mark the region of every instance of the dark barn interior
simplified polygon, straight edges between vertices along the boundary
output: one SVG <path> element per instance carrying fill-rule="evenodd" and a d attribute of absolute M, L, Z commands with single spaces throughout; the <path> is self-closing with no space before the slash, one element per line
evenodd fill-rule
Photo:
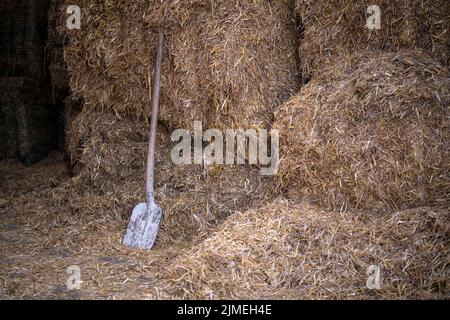
<path fill-rule="evenodd" d="M 3 0 L 0 5 L 0 81 L 0 121 L 2 125 L 0 129 L 0 159 L 18 159 L 26 165 L 31 165 L 47 157 L 50 152 L 56 150 L 63 150 L 64 144 L 64 101 L 68 94 L 67 79 L 60 79 L 67 74 L 63 72 L 50 72 L 55 63 L 54 57 L 61 54 L 63 45 L 61 37 L 55 36 L 56 32 L 49 32 L 48 14 L 50 7 L 50 0 Z"/>

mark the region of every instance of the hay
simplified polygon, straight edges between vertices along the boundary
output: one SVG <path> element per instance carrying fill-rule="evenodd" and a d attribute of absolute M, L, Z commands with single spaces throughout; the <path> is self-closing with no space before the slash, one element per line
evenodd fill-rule
<path fill-rule="evenodd" d="M 450 3 L 445 0 L 416 0 L 412 1 L 398 0 L 383 0 L 367 1 L 353 0 L 347 1 L 333 0 L 319 1 L 297 0 L 297 11 L 302 20 L 303 37 L 299 49 L 304 74 L 308 76 L 320 68 L 321 63 L 329 57 L 336 56 L 344 56 L 351 53 L 355 50 L 394 51 L 404 48 L 420 48 L 430 51 L 438 61 L 448 66 L 450 62 Z M 381 10 L 381 30 L 370 30 L 365 26 L 368 15 L 366 12 L 369 5 L 378 5 Z"/>
<path fill-rule="evenodd" d="M 155 27 L 160 24 L 164 11 L 167 17 L 165 25 L 166 47 L 164 60 L 160 119 L 172 128 L 191 128 L 194 120 L 203 121 L 208 128 L 268 127 L 272 119 L 271 111 L 298 89 L 299 82 L 297 69 L 295 24 L 292 1 L 279 1 L 268 3 L 261 1 L 244 2 L 240 1 L 167 1 L 162 3 L 158 1 L 135 1 L 131 3 L 116 1 L 81 1 L 69 2 L 81 6 L 83 14 L 83 29 L 67 32 L 71 44 L 65 48 L 65 56 L 71 76 L 70 84 L 75 95 L 84 98 L 86 108 L 100 110 L 113 109 L 117 114 L 149 117 L 150 95 L 157 35 Z"/>
<path fill-rule="evenodd" d="M 279 184 L 292 198 L 305 197 L 317 203 L 334 209 L 361 208 L 383 209 L 390 208 L 396 209 L 448 202 L 450 198 L 449 124 L 450 86 L 450 74 L 448 69 L 433 61 L 426 53 L 416 50 L 378 55 L 370 52 L 357 53 L 329 64 L 294 98 L 277 110 L 275 127 L 280 129 L 282 156 L 280 170 Z"/>
<path fill-rule="evenodd" d="M 12 198 L 27 194 L 35 190 L 45 190 L 51 187 L 56 187 L 68 175 L 69 169 L 67 164 L 63 162 L 64 156 L 61 152 L 54 151 L 48 157 L 32 167 L 28 167 L 15 160 L 3 160 L 0 169 L 0 181 L 1 187 L 0 191 L 4 196 L 8 195 Z"/>
<path fill-rule="evenodd" d="M 131 250 L 121 245 L 120 241 L 128 219 L 100 211 L 94 214 L 89 210 L 101 209 L 93 199 L 87 199 L 89 205 L 78 209 L 71 205 L 78 201 L 76 191 L 60 199 L 61 191 L 69 181 L 63 170 L 57 171 L 58 163 L 55 158 L 32 168 L 36 176 L 31 187 L 25 192 L 15 194 L 12 185 L 18 182 L 23 185 L 28 176 L 13 163 L 2 162 L 0 174 L 9 173 L 7 189 L 0 187 L 0 212 L 4 218 L 0 222 L 0 249 L 4 257 L 0 262 L 0 296 L 6 298 L 49 299 L 164 299 L 187 298 L 196 299 L 225 298 L 356 299 L 365 298 L 390 299 L 395 298 L 448 299 L 449 207 L 422 208 L 376 215 L 363 211 L 348 213 L 329 213 L 303 203 L 294 204 L 281 199 L 265 206 L 229 216 L 226 221 L 202 241 L 191 244 L 189 249 L 178 244 L 159 245 L 151 252 Z M 371 263 L 382 267 L 383 287 L 379 292 L 366 289 L 366 269 Z M 80 266 L 83 284 L 81 290 L 70 291 L 66 288 L 67 268 L 73 265 Z M 56 180 L 54 184 L 46 183 Z"/>
<path fill-rule="evenodd" d="M 210 237 L 175 260 L 163 276 L 168 285 L 161 290 L 170 293 L 171 297 L 192 299 L 229 298 L 236 299 L 259 298 L 289 299 L 296 298 L 308 299 L 403 298 L 445 298 L 449 295 L 447 262 L 449 251 L 449 208 L 423 208 L 375 216 L 364 212 L 352 213 L 328 213 L 305 204 L 295 204 L 279 201 L 264 207 L 233 215 Z M 382 270 L 383 280 L 382 291 L 371 291 L 366 288 L 367 270 L 370 265 L 378 265 Z"/>
<path fill-rule="evenodd" d="M 162 243 L 178 242 L 187 243 L 194 240 L 236 210 L 243 210 L 271 200 L 276 196 L 273 178 L 259 176 L 259 168 L 251 166 L 211 166 L 205 167 L 198 165 L 177 166 L 171 161 L 170 154 L 174 144 L 170 140 L 170 134 L 162 126 L 157 138 L 155 179 L 157 200 L 165 212 L 160 239 Z M 79 190 L 82 203 L 78 207 L 82 210 L 87 210 L 95 215 L 110 210 L 107 214 L 118 215 L 124 218 L 128 218 L 133 207 L 144 200 L 145 192 L 145 168 L 147 156 L 147 144 L 149 128 L 144 121 L 125 119 L 120 120 L 114 115 L 83 110 L 73 121 L 68 136 L 69 155 L 74 165 L 74 177 L 70 190 Z"/>
<path fill-rule="evenodd" d="M 71 44 L 64 50 L 71 78 L 69 83 L 75 95 L 66 99 L 67 148 L 70 159 L 69 169 L 59 153 L 28 169 L 14 161 L 0 161 L 0 298 L 130 299 L 219 298 L 331 299 L 392 298 L 448 299 L 449 217 L 449 71 L 421 51 L 392 53 L 361 52 L 350 56 L 337 45 L 332 47 L 339 51 L 298 95 L 277 110 L 275 127 L 281 130 L 282 161 L 278 192 L 273 178 L 262 178 L 256 166 L 175 166 L 170 159 L 170 129 L 181 127 L 189 129 L 194 120 L 203 120 L 205 128 L 270 126 L 276 106 L 298 87 L 295 26 L 291 1 L 132 1 L 77 0 L 83 11 L 82 29 L 67 33 Z M 165 213 L 154 251 L 134 251 L 120 244 L 133 206 L 144 200 L 145 169 L 151 86 L 157 29 L 165 11 L 167 44 L 163 75 L 162 110 L 156 151 L 156 197 Z M 302 62 L 312 69 L 325 52 L 316 51 L 329 45 L 329 29 L 318 30 L 312 13 L 303 17 L 305 32 L 304 52 L 311 50 Z M 445 60 L 445 52 L 437 49 L 446 35 L 437 31 L 448 22 L 439 19 L 424 23 L 428 34 L 417 41 L 435 41 L 425 47 Z M 384 277 L 382 290 L 372 292 L 366 288 L 367 267 L 372 264 L 380 266 Z M 80 291 L 67 290 L 67 266 L 79 265 L 83 283 Z M 352 211 L 327 212 L 298 199 L 303 197 L 323 206 Z M 325 2 L 309 4 L 320 23 L 329 23 L 320 17 Z M 363 43 L 351 36 L 345 48 Z M 50 10 L 65 13 L 56 0 Z M 275 198 L 282 190 L 292 199 Z M 65 15 L 61 14 L 60 28 L 64 29 Z M 384 209 L 377 213 L 359 208 Z M 410 206 L 425 207 L 397 211 Z M 347 9 L 358 6 L 348 1 Z M 387 37 L 396 33 L 392 26 Z"/>

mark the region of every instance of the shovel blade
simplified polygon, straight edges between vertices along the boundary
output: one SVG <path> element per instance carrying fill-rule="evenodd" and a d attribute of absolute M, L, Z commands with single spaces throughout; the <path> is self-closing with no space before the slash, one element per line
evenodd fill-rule
<path fill-rule="evenodd" d="M 147 203 L 140 203 L 134 208 L 125 236 L 123 240 L 123 244 L 131 248 L 142 249 L 146 249 L 148 250 L 153 248 L 157 235 L 162 216 L 162 209 L 157 205 L 153 199 Z"/>

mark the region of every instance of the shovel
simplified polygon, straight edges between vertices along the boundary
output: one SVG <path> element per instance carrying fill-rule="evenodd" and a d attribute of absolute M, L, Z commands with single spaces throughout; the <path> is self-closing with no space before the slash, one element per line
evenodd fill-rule
<path fill-rule="evenodd" d="M 161 70 L 164 41 L 164 34 L 160 30 L 155 74 L 151 121 L 151 126 L 148 150 L 146 193 L 146 203 L 140 203 L 133 210 L 126 233 L 123 240 L 124 245 L 132 248 L 143 249 L 152 249 L 156 239 L 163 212 L 161 208 L 156 203 L 154 197 L 154 175 L 155 153 L 155 147 L 158 112 L 159 106 L 160 86 Z"/>

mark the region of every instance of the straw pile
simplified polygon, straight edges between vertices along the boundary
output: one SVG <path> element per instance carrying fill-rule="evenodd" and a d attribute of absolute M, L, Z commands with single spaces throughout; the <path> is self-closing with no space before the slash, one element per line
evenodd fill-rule
<path fill-rule="evenodd" d="M 276 112 L 276 127 L 280 130 L 282 154 L 279 184 L 293 197 L 306 197 L 322 205 L 336 209 L 356 208 L 397 209 L 450 201 L 450 168 L 449 153 L 450 129 L 449 125 L 450 85 L 450 71 L 434 61 L 425 53 L 417 50 L 396 53 L 376 54 L 366 52 L 355 54 L 328 64 L 299 93 Z"/>
<path fill-rule="evenodd" d="M 136 299 L 281 298 L 303 299 L 346 298 L 429 298 L 446 299 L 450 296 L 448 260 L 450 252 L 449 104 L 450 72 L 424 52 L 415 50 L 380 54 L 377 50 L 404 47 L 417 28 L 422 32 L 416 42 L 446 63 L 444 26 L 449 22 L 441 18 L 431 2 L 421 1 L 432 16 L 439 19 L 417 21 L 419 9 L 393 12 L 403 6 L 400 0 L 381 3 L 389 29 L 362 35 L 344 33 L 353 30 L 361 17 L 351 15 L 363 6 L 355 1 L 297 2 L 305 34 L 300 51 L 305 72 L 315 69 L 326 55 L 326 63 L 296 97 L 278 107 L 298 86 L 294 8 L 290 1 L 191 0 L 187 1 L 133 1 L 77 0 L 64 3 L 80 5 L 83 14 L 81 30 L 65 31 L 71 42 L 64 52 L 71 78 L 69 82 L 74 95 L 66 100 L 68 126 L 66 148 L 70 158 L 70 169 L 62 161 L 63 155 L 57 153 L 29 169 L 14 161 L 0 161 L 0 253 L 0 298 Z M 189 130 L 194 120 L 203 120 L 205 128 L 269 127 L 274 118 L 281 135 L 281 169 L 278 181 L 261 177 L 255 166 L 175 166 L 171 160 L 170 130 L 181 126 Z M 133 206 L 145 200 L 145 170 L 156 37 L 163 15 L 167 42 L 163 72 L 161 118 L 156 147 L 156 198 L 165 212 L 154 251 L 142 251 L 125 248 L 121 243 Z M 366 288 L 368 265 L 380 266 L 383 277 L 382 289 L 374 292 Z M 67 266 L 79 265 L 83 283 L 80 291 L 67 290 Z M 57 0 L 50 9 L 65 16 Z M 393 21 L 399 18 L 404 32 Z M 348 49 L 359 48 L 358 52 L 350 55 Z M 336 14 L 341 20 L 329 21 Z"/>
<path fill-rule="evenodd" d="M 314 1 L 304 0 L 297 0 L 297 11 L 302 21 L 303 35 L 299 50 L 302 61 L 303 72 L 308 75 L 318 69 L 320 65 L 327 57 L 336 56 L 344 56 L 356 50 L 395 51 L 402 48 L 421 48 L 430 51 L 438 61 L 448 66 L 450 62 L 450 3 L 445 0 L 376 0 L 372 1 L 350 0 L 343 1 L 339 0 Z M 378 5 L 381 10 L 381 30 L 369 30 L 366 26 L 366 21 L 369 16 L 366 9 L 371 5 Z"/>
<path fill-rule="evenodd" d="M 76 204 L 78 209 L 88 211 L 95 215 L 101 214 L 116 215 L 128 219 L 132 209 L 137 203 L 145 201 L 145 168 L 147 156 L 148 125 L 143 121 L 120 119 L 111 114 L 87 111 L 85 108 L 72 122 L 68 136 L 68 151 L 74 167 L 73 171 L 75 175 L 69 190 L 78 192 L 83 203 Z M 261 203 L 265 203 L 275 197 L 273 179 L 259 176 L 259 168 L 250 166 L 211 166 L 205 167 L 198 165 L 176 166 L 169 157 L 174 144 L 170 140 L 170 135 L 164 127 L 160 127 L 160 132 L 157 138 L 156 157 L 156 190 L 157 200 L 165 211 L 160 240 L 163 244 L 180 241 L 186 243 L 197 238 L 212 225 L 218 224 L 227 216 L 237 210 L 244 210 Z"/>
<path fill-rule="evenodd" d="M 279 200 L 264 207 L 233 215 L 213 234 L 203 242 L 178 258 L 168 269 L 165 276 L 168 286 L 161 289 L 170 293 L 172 297 L 193 299 L 224 298 L 240 299 L 251 298 L 285 298 L 320 299 L 347 298 L 445 298 L 449 295 L 447 262 L 449 251 L 449 211 L 445 208 L 422 208 L 374 216 L 363 212 L 351 213 L 328 213 L 305 204 L 294 204 Z M 371 291 L 366 288 L 367 270 L 370 265 L 378 265 L 382 270 L 382 291 Z"/>
<path fill-rule="evenodd" d="M 151 98 L 151 91 L 157 32 L 165 13 L 164 30 L 167 38 L 163 70 L 161 118 L 171 128 L 190 128 L 195 120 L 203 121 L 207 128 L 267 127 L 272 119 L 271 112 L 279 103 L 286 100 L 299 86 L 296 56 L 296 34 L 292 1 L 277 1 L 268 3 L 261 1 L 212 1 L 207 0 L 187 1 L 135 1 L 131 3 L 120 1 L 93 1 L 80 0 L 68 2 L 81 6 L 83 14 L 81 30 L 67 31 L 71 43 L 65 50 L 65 56 L 71 76 L 71 87 L 75 95 L 84 98 L 86 108 L 100 110 L 111 109 L 120 114 L 148 117 Z"/>
<path fill-rule="evenodd" d="M 84 207 L 76 190 L 64 194 L 70 180 L 63 162 L 55 155 L 30 169 L 10 161 L 0 163 L 0 215 L 0 249 L 4 258 L 0 260 L 0 296 L 8 298 L 106 299 L 235 298 L 260 298 L 327 299 L 394 298 L 447 299 L 450 293 L 448 284 L 449 226 L 450 217 L 448 207 L 428 207 L 374 215 L 367 211 L 356 211 L 351 213 L 327 212 L 303 203 L 293 203 L 279 199 L 268 205 L 230 215 L 222 225 L 211 228 L 212 233 L 201 241 L 190 243 L 188 248 L 180 243 L 165 243 L 158 239 L 158 245 L 151 252 L 128 249 L 120 244 L 128 220 L 98 205 L 98 197 L 87 198 Z M 366 289 L 368 265 L 378 265 L 382 271 L 382 290 L 374 291 Z M 80 266 L 82 282 L 81 290 L 68 290 L 66 284 L 68 277 L 67 268 L 73 265 Z M 119 199 L 110 196 L 110 208 L 120 207 Z M 159 234 L 164 238 L 165 231 Z"/>

